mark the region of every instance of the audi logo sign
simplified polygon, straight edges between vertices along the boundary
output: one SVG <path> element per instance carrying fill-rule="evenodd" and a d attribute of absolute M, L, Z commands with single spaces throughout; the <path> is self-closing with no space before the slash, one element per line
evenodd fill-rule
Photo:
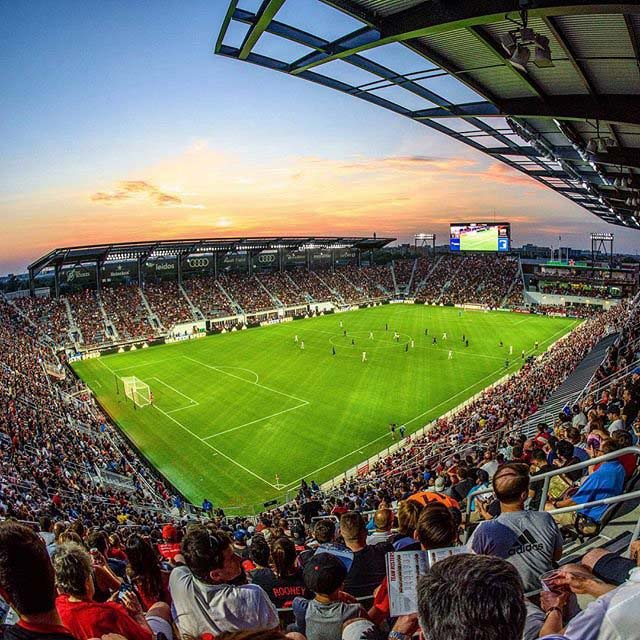
<path fill-rule="evenodd" d="M 276 258 L 276 254 L 260 254 L 258 257 L 258 262 L 262 264 L 269 264 L 275 262 Z"/>
<path fill-rule="evenodd" d="M 191 258 L 187 260 L 188 265 L 192 268 L 204 268 L 208 266 L 210 262 L 208 258 Z"/>

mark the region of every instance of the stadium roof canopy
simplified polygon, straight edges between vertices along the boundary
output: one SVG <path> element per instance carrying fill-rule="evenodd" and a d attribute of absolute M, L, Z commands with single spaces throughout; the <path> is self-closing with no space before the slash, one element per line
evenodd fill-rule
<path fill-rule="evenodd" d="M 611 224 L 640 227 L 640 3 L 578 0 L 263 0 L 231 0 L 215 46 L 215 52 L 315 82 L 381 106 L 448 135 L 534 178 Z M 306 9 L 314 4 L 313 20 Z M 255 9 L 241 8 L 253 3 Z"/>
<path fill-rule="evenodd" d="M 394 238 L 358 237 L 257 237 L 255 238 L 213 238 L 147 241 L 80 246 L 55 249 L 32 263 L 28 267 L 30 275 L 34 277 L 44 269 L 60 267 L 82 263 L 100 263 L 133 260 L 145 260 L 175 256 L 186 256 L 195 254 L 279 250 L 294 251 L 310 249 L 352 249 L 363 251 L 380 249 L 396 239 Z"/>

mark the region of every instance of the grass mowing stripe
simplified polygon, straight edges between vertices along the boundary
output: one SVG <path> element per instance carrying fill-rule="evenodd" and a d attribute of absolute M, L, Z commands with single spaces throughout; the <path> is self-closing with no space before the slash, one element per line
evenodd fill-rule
<path fill-rule="evenodd" d="M 577 324 L 566 319 L 415 305 L 385 305 L 351 312 L 325 315 L 296 321 L 85 360 L 71 365 L 90 387 L 106 411 L 151 463 L 196 505 L 206 498 L 223 507 L 262 503 L 282 494 L 281 486 L 292 486 L 302 478 L 323 482 L 385 449 L 389 423 L 406 424 L 409 435 L 505 374 L 515 371 L 525 362 L 519 355 L 539 342 L 541 348 Z M 135 408 L 114 383 L 117 375 L 137 375 L 150 384 L 158 410 Z M 394 332 L 415 338 L 415 350 L 393 340 Z M 506 353 L 500 342 L 515 349 L 508 368 L 497 368 Z M 187 401 L 166 387 L 167 384 L 200 404 L 184 406 Z M 459 346 L 462 334 L 469 338 L 469 348 Z M 451 361 L 446 357 L 449 345 L 457 350 Z M 294 341 L 295 334 L 306 343 L 303 351 Z M 443 332 L 448 332 L 449 342 L 439 343 Z M 438 336 L 438 347 L 430 345 L 433 335 Z M 361 351 L 367 351 L 367 362 L 361 362 Z M 345 329 L 354 339 L 343 337 Z M 371 331 L 376 339 L 367 340 Z"/>

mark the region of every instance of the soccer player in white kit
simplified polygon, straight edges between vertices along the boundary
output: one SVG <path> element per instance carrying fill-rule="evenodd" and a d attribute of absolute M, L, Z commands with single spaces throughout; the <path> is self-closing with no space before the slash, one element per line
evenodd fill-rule
<path fill-rule="evenodd" d="M 513 345 L 510 345 L 509 350 L 509 354 L 512 355 L 513 353 Z"/>
<path fill-rule="evenodd" d="M 452 359 L 453 357 L 453 352 L 454 351 L 450 350 L 448 352 L 448 359 Z"/>
<path fill-rule="evenodd" d="M 367 360 L 367 355 L 365 351 L 363 351 L 362 354 L 362 362 L 366 362 Z"/>
<path fill-rule="evenodd" d="M 305 349 L 305 345 L 304 341 L 301 341 L 300 344 L 300 349 L 303 350 Z"/>
<path fill-rule="evenodd" d="M 297 334 L 294 337 L 294 343 L 298 344 L 297 343 L 299 342 L 299 338 Z"/>
<path fill-rule="evenodd" d="M 374 338 L 373 332 L 371 330 L 369 333 L 369 340 L 373 340 Z"/>
<path fill-rule="evenodd" d="M 442 335 L 442 340 L 447 340 L 447 334 L 445 331 Z"/>

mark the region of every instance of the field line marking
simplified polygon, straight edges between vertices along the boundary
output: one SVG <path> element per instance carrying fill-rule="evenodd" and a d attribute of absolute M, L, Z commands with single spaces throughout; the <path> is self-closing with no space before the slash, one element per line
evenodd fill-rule
<path fill-rule="evenodd" d="M 193 437 L 230 462 L 269 486 L 274 489 L 277 487 L 271 483 L 221 451 L 206 441 L 180 422 L 174 417 L 155 405 L 151 405 L 156 409 L 188 433 Z"/>
<path fill-rule="evenodd" d="M 224 434 L 230 433 L 245 427 L 271 418 L 294 410 L 310 404 L 310 403 L 306 401 L 293 407 L 285 409 L 269 415 L 251 421 L 235 427 L 213 434 L 202 439 L 206 440 L 217 437 Z"/>
<path fill-rule="evenodd" d="M 248 384 L 252 384 L 266 390 L 295 400 L 301 403 L 305 402 L 308 403 L 309 401 L 281 391 L 268 387 L 257 382 L 252 382 L 250 381 L 214 366 L 200 361 L 185 355 L 181 356 L 200 365 L 237 379 Z"/>
<path fill-rule="evenodd" d="M 137 364 L 119 368 L 117 369 L 110 369 L 115 373 L 126 370 L 140 367 L 144 367 L 152 365 L 157 365 L 161 363 L 169 361 L 174 360 L 174 358 L 166 358 L 160 360 Z"/>
<path fill-rule="evenodd" d="M 105 363 L 102 359 L 103 358 L 98 358 L 98 362 L 103 366 L 109 371 L 114 374 L 115 374 L 115 371 Z M 120 378 L 120 376 L 116 376 L 119 378 Z"/>
<path fill-rule="evenodd" d="M 193 406 L 194 405 L 198 405 L 200 403 L 167 383 L 157 377 L 152 377 L 148 380 L 155 380 L 159 382 L 191 402 Z"/>
<path fill-rule="evenodd" d="M 309 477 L 342 460 L 386 437 L 390 437 L 386 432 L 385 434 L 355 449 L 351 452 L 289 483 L 283 486 L 288 487 L 296 484 L 305 478 Z M 410 424 L 430 412 L 438 408 L 452 399 L 476 386 L 488 378 L 493 376 L 503 368 L 500 367 L 457 393 L 448 397 L 447 399 L 402 424 Z M 562 328 L 544 340 L 540 341 L 540 344 L 547 342 L 566 329 Z M 572 330 L 576 325 L 571 325 Z M 570 331 L 566 331 L 568 334 Z"/>
<path fill-rule="evenodd" d="M 170 414 L 171 414 L 188 409 L 193 408 L 198 405 L 189 405 L 175 409 L 170 410 L 165 413 Z"/>

